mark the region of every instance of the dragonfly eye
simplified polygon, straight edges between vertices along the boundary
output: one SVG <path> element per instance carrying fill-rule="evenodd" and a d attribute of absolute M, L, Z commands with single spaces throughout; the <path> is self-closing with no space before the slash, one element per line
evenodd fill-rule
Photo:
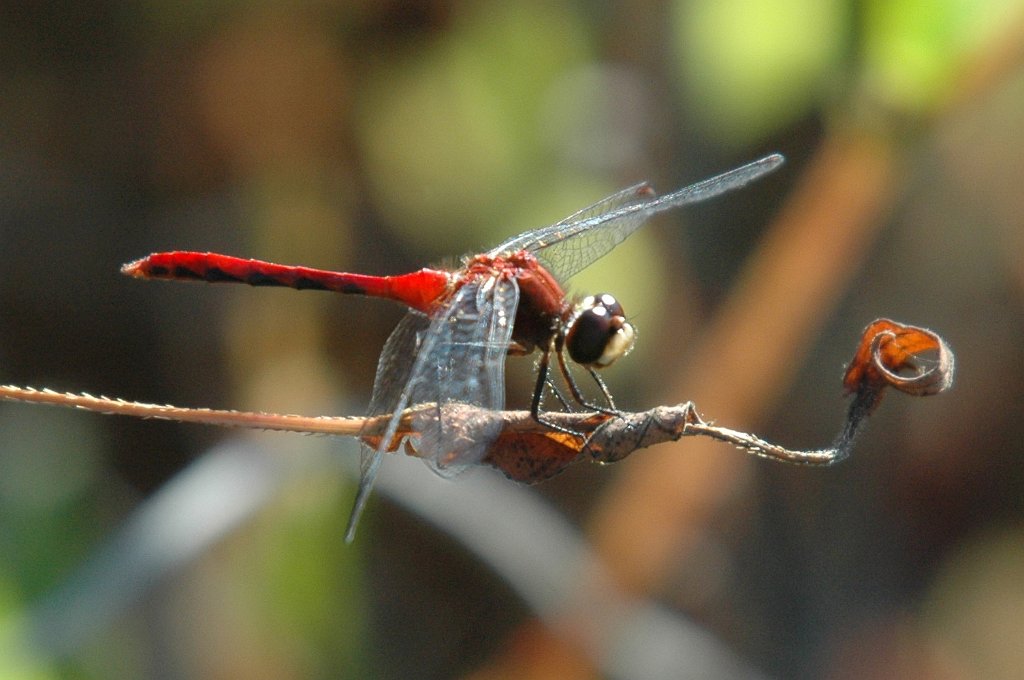
<path fill-rule="evenodd" d="M 577 363 L 602 368 L 609 365 L 632 349 L 636 333 L 632 325 L 626 320 L 623 309 L 614 297 L 608 294 L 586 297 L 576 308 L 565 335 L 567 349 L 572 360 Z"/>

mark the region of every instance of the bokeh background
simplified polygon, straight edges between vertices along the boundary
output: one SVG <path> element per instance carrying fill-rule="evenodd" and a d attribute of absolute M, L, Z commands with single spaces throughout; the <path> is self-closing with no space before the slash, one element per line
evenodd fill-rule
<path fill-rule="evenodd" d="M 514 487 L 487 469 L 426 489 L 458 517 L 489 517 L 488 538 L 512 546 L 548 532 L 494 495 L 487 509 L 457 500 L 455 490 L 499 482 L 561 516 L 608 576 L 592 595 L 644 603 L 722 652 L 674 660 L 678 677 L 893 678 L 1013 678 L 1024 668 L 1024 446 L 1024 4 L 1010 0 L 725 0 L 721 2 L 359 2 L 144 2 L 1 3 L 0 23 L 0 382 L 184 405 L 354 415 L 365 409 L 378 351 L 402 311 L 387 302 L 284 290 L 137 282 L 118 275 L 120 264 L 158 249 L 210 250 L 317 267 L 385 274 L 449 262 L 527 228 L 541 226 L 643 178 L 668 191 L 773 151 L 786 153 L 788 165 L 750 188 L 658 219 L 572 282 L 574 291 L 614 291 L 640 328 L 639 348 L 607 373 L 620 406 L 636 410 L 694 399 L 706 417 L 792 447 L 827 446 L 845 414 L 840 378 L 864 325 L 883 315 L 938 330 L 958 354 L 954 391 L 934 398 L 887 397 L 846 464 L 825 470 L 781 466 L 694 439 L 646 450 L 610 467 L 580 464 L 534 489 Z M 565 603 L 540 612 L 472 543 L 381 492 L 351 547 L 341 541 L 352 493 L 352 442 L 141 421 L 5 403 L 0 413 L 0 678 L 642 678 L 687 641 L 625 625 L 603 637 L 593 631 L 601 614 Z M 531 361 L 512 359 L 509 403 L 527 399 Z M 593 585 L 589 565 L 579 573 L 541 574 Z M 420 464 L 410 470 L 427 486 L 434 476 Z"/>

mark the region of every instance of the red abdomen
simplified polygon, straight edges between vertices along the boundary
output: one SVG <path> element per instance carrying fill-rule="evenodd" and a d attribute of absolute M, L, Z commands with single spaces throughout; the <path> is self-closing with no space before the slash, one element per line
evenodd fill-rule
<path fill-rule="evenodd" d="M 450 277 L 447 272 L 425 268 L 408 274 L 393 276 L 377 276 L 320 270 L 306 267 L 281 265 L 257 260 L 240 258 L 212 253 L 175 251 L 153 254 L 122 266 L 122 272 L 134 277 L 141 278 L 243 283 L 254 286 L 278 286 L 296 289 L 324 290 L 392 299 L 424 312 L 429 312 L 435 302 L 450 289 Z"/>

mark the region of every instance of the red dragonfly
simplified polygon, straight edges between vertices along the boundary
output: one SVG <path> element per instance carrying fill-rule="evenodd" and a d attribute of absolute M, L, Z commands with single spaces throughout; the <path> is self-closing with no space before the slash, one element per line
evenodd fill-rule
<path fill-rule="evenodd" d="M 588 409 L 616 413 L 613 398 L 597 372 L 631 350 L 636 332 L 611 294 L 592 295 L 575 302 L 568 298 L 561 284 L 615 247 L 656 213 L 711 198 L 738 188 L 777 168 L 785 159 L 776 153 L 659 198 L 646 182 L 624 189 L 550 226 L 521 233 L 485 253 L 467 257 L 457 271 L 425 268 L 405 275 L 377 276 L 318 270 L 209 253 L 179 251 L 153 254 L 125 265 L 121 271 L 137 278 L 192 280 L 324 290 L 386 298 L 400 302 L 411 308 L 386 341 L 378 365 L 368 415 L 393 414 L 376 448 L 363 444 L 360 484 L 345 539 L 351 541 L 384 455 L 401 443 L 394 440 L 404 410 L 414 405 L 433 404 L 432 410 L 416 418 L 407 442 L 437 474 L 449 478 L 481 460 L 499 432 L 483 430 L 471 440 L 458 435 L 465 430 L 446 425 L 445 406 L 458 403 L 500 412 L 505 400 L 504 357 L 541 351 L 530 412 L 537 421 L 555 429 L 563 429 L 543 419 L 542 396 L 549 387 L 567 409 L 568 403 L 548 377 L 553 356 L 574 401 Z M 589 372 L 600 389 L 606 405 L 589 404 L 570 372 L 566 356 Z"/>

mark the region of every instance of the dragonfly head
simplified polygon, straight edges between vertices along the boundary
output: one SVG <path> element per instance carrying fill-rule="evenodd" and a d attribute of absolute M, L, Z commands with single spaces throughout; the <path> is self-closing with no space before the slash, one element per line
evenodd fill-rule
<path fill-rule="evenodd" d="M 623 309 L 616 299 L 610 293 L 587 297 L 575 306 L 565 332 L 565 345 L 573 362 L 602 369 L 626 354 L 632 349 L 636 335 L 634 327 L 626 320 Z"/>

